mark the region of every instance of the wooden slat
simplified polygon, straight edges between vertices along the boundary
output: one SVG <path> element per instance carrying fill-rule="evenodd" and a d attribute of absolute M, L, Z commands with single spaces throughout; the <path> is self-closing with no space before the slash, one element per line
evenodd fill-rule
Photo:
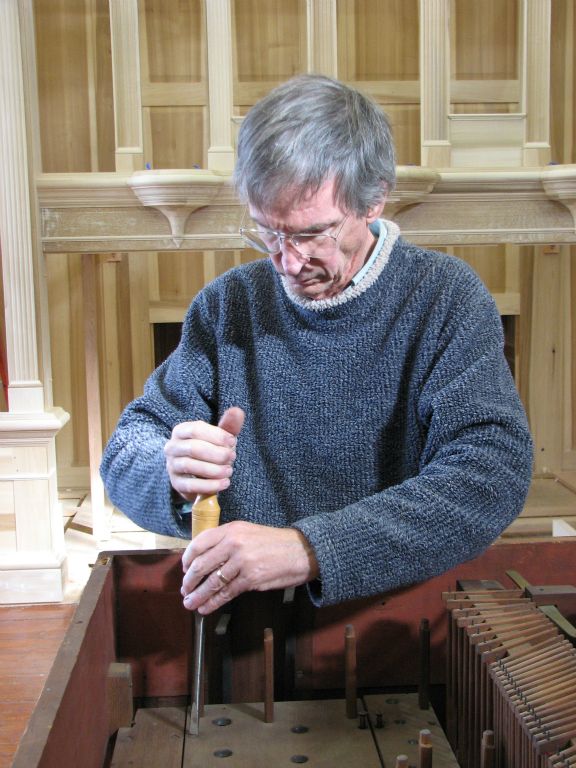
<path fill-rule="evenodd" d="M 184 739 L 186 713 L 185 708 L 165 708 L 138 709 L 133 728 L 120 728 L 117 738 L 111 768 L 158 768 L 181 768 Z"/>
<path fill-rule="evenodd" d="M 52 665 L 44 688 L 20 742 L 12 768 L 36 768 L 40 766 L 79 765 L 80 753 L 82 768 L 101 768 L 104 757 L 109 731 L 106 682 L 109 665 L 115 658 L 114 622 L 113 617 L 114 585 L 109 567 L 104 564 L 94 570 Z M 23 665 L 28 663 L 28 653 L 23 660 Z"/>

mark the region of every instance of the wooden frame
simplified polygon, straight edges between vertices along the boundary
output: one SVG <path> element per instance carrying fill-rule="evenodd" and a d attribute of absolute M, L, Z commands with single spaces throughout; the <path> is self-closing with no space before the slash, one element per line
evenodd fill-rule
<path fill-rule="evenodd" d="M 388 690 L 419 685 L 419 626 L 424 616 L 430 627 L 430 683 L 440 685 L 444 682 L 446 627 L 442 594 L 454 590 L 458 581 L 486 580 L 514 586 L 506 574 L 510 569 L 520 573 L 530 585 L 548 585 L 543 592 L 553 593 L 552 585 L 576 582 L 576 538 L 559 541 L 495 546 L 473 560 L 427 582 L 390 593 L 329 608 L 314 610 L 305 594 L 298 590 L 292 602 L 284 593 L 252 593 L 240 597 L 212 618 L 207 633 L 209 653 L 206 694 L 208 703 L 222 701 L 223 694 L 236 702 L 262 702 L 262 628 L 272 626 L 275 634 L 277 699 L 320 698 L 330 691 L 336 694 L 344 688 L 343 666 L 346 627 L 353 623 L 357 640 L 359 688 Z M 88 768 L 102 768 L 110 734 L 120 725 L 130 725 L 131 707 L 118 708 L 118 701 L 126 700 L 129 676 L 117 664 L 130 665 L 135 705 L 186 704 L 189 688 L 193 632 L 191 614 L 183 609 L 179 589 L 181 578 L 180 551 L 167 551 L 103 553 L 97 562 L 15 758 L 12 768 L 34 768 L 81 763 Z M 562 606 L 569 621 L 576 619 L 576 602 L 564 586 L 555 590 L 564 596 Z M 224 613 L 231 614 L 226 635 L 215 633 Z"/>

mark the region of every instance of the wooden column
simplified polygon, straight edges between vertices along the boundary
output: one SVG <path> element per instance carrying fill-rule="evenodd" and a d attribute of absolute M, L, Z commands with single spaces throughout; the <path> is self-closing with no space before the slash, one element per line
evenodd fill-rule
<path fill-rule="evenodd" d="M 568 247 L 556 245 L 534 247 L 533 273 L 531 279 L 531 313 L 528 330 L 523 326 L 525 332 L 529 369 L 527 379 L 528 400 L 527 408 L 535 446 L 534 473 L 553 473 L 563 469 L 566 440 L 566 368 L 570 358 L 570 350 L 567 346 L 570 338 L 569 294 L 570 276 L 570 255 Z"/>
<path fill-rule="evenodd" d="M 338 51 L 337 28 L 337 5 L 336 0 L 309 0 L 307 8 L 308 49 L 307 53 L 308 65 L 308 71 L 333 77 L 338 77 Z"/>
<path fill-rule="evenodd" d="M 431 167 L 446 167 L 450 165 L 450 148 L 448 118 L 450 99 L 450 47 L 449 24 L 449 0 L 420 0 L 420 95 L 421 117 L 421 165 Z"/>
<path fill-rule="evenodd" d="M 544 166 L 550 161 L 550 76 L 551 60 L 550 56 L 551 34 L 551 0 L 523 0 L 522 5 L 523 17 L 521 27 L 523 34 L 522 47 L 522 96 L 523 104 L 522 111 L 526 113 L 526 121 L 523 160 L 523 166 Z"/>
<path fill-rule="evenodd" d="M 139 43 L 138 20 L 138 0 L 110 0 L 110 24 L 111 34 L 116 154 L 116 170 L 129 172 L 143 169 L 143 141 Z"/>
<path fill-rule="evenodd" d="M 106 506 L 104 488 L 99 471 L 103 448 L 101 410 L 100 377 L 97 324 L 97 256 L 93 254 L 82 254 L 82 261 L 84 333 L 88 432 L 89 444 L 90 496 L 91 512 L 91 527 L 93 536 L 98 540 L 106 540 L 110 538 L 110 522 L 111 510 Z"/>
<path fill-rule="evenodd" d="M 31 68 L 28 59 L 33 56 L 34 46 L 31 3 L 6 0 L 0 4 L 0 102 L 0 241 L 2 256 L 7 356 L 9 411 L 0 414 L 0 511 L 5 522 L 0 533 L 1 566 L 0 575 L 0 602 L 35 602 L 58 601 L 62 599 L 65 564 L 63 525 L 57 495 L 55 448 L 54 437 L 69 417 L 60 409 L 46 409 L 44 388 L 39 376 L 39 352 L 36 333 L 38 302 L 35 289 L 35 262 L 32 205 L 37 206 L 35 191 L 29 189 L 29 163 L 33 157 L 27 135 L 26 107 L 31 105 L 26 88 Z"/>
<path fill-rule="evenodd" d="M 216 173 L 231 174 L 234 167 L 234 158 L 232 108 L 233 101 L 232 88 L 232 28 L 230 0 L 205 0 L 205 7 L 207 30 L 208 78 L 209 92 L 209 128 L 208 169 Z"/>

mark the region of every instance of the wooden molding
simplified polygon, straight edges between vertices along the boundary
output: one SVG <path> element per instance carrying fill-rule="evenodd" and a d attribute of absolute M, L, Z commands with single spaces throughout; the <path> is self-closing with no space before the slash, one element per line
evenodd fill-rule
<path fill-rule="evenodd" d="M 176 169 L 119 173 L 75 174 L 42 174 L 36 179 L 42 215 L 42 242 L 45 253 L 243 249 L 243 244 L 237 232 L 243 209 L 237 199 L 230 177 L 205 170 L 180 170 Z M 478 243 L 575 243 L 576 164 L 538 168 L 488 169 L 430 169 L 417 166 L 398 167 L 396 188 L 389 195 L 386 214 L 398 221 L 406 237 L 420 243 L 452 245 Z"/>

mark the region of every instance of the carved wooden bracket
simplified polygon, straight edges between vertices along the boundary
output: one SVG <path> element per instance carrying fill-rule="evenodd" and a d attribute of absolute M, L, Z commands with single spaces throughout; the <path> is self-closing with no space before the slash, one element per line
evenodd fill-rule
<path fill-rule="evenodd" d="M 396 188 L 389 194 L 386 204 L 385 212 L 386 218 L 393 218 L 401 210 L 406 207 L 420 202 L 426 198 L 432 191 L 441 178 L 440 174 L 431 168 L 412 166 L 398 166 L 396 170 L 397 178 Z"/>
<path fill-rule="evenodd" d="M 214 202 L 219 195 L 225 180 L 221 177 L 205 170 L 150 170 L 134 172 L 126 181 L 143 205 L 153 207 L 160 211 L 169 222 L 174 246 L 179 249 L 182 245 L 186 224 L 191 213 Z"/>
<path fill-rule="evenodd" d="M 548 197 L 561 203 L 569 209 L 574 221 L 575 231 L 576 229 L 576 165 L 564 165 L 560 166 L 551 166 L 542 173 L 542 180 L 544 189 Z"/>

